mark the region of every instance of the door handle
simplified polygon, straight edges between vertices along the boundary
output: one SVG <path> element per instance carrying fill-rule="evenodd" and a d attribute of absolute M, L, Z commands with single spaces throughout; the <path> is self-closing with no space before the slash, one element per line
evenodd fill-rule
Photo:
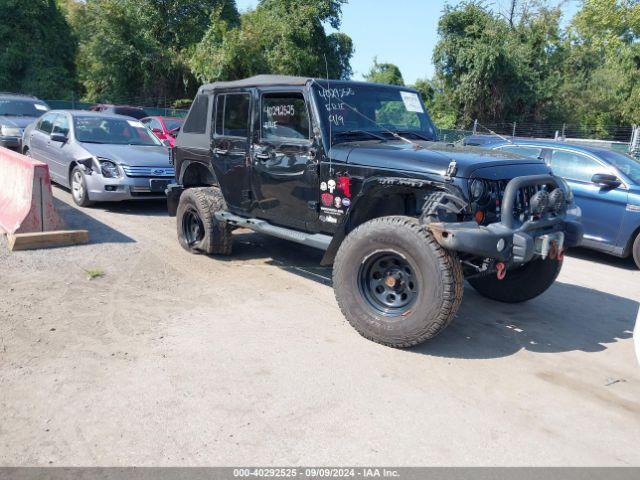
<path fill-rule="evenodd" d="M 262 161 L 266 161 L 270 159 L 271 157 L 271 155 L 267 153 L 256 153 L 255 156 L 256 159 Z"/>
<path fill-rule="evenodd" d="M 224 155 L 228 154 L 228 150 L 219 148 L 214 148 L 213 151 L 214 154 L 220 155 Z"/>

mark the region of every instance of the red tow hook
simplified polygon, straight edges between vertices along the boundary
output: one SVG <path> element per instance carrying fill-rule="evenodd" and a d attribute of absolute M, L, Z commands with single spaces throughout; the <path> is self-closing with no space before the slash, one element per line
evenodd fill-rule
<path fill-rule="evenodd" d="M 556 260 L 560 262 L 561 261 L 563 261 L 565 253 L 565 249 L 560 249 L 556 257 Z"/>
<path fill-rule="evenodd" d="M 506 267 L 505 263 L 499 261 L 496 265 L 496 275 L 498 280 L 503 280 L 506 276 Z"/>

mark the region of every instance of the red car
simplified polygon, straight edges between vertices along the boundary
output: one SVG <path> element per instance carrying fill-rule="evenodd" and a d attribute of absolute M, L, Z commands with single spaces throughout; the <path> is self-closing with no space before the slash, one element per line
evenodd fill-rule
<path fill-rule="evenodd" d="M 152 116 L 141 119 L 141 122 L 146 125 L 151 129 L 158 139 L 167 141 L 170 147 L 173 147 L 175 140 L 184 121 L 184 119 L 180 118 L 156 116 Z"/>

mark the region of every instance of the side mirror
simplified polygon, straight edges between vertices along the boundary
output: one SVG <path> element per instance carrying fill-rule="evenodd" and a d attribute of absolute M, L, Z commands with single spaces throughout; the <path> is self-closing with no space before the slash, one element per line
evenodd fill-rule
<path fill-rule="evenodd" d="M 67 142 L 68 138 L 65 134 L 59 132 L 55 132 L 50 134 L 50 140 L 52 141 L 64 143 Z"/>
<path fill-rule="evenodd" d="M 618 177 L 614 175 L 610 174 L 606 174 L 602 173 L 603 174 L 594 174 L 591 180 L 593 183 L 602 187 L 611 188 L 615 188 L 621 185 L 622 183 Z"/>

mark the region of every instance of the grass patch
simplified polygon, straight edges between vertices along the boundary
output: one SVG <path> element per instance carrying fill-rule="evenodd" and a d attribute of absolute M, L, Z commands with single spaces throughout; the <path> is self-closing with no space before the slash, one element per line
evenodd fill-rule
<path fill-rule="evenodd" d="M 102 270 L 98 269 L 86 269 L 85 272 L 87 274 L 87 278 L 88 280 L 92 280 L 100 278 L 104 276 L 105 274 Z"/>

